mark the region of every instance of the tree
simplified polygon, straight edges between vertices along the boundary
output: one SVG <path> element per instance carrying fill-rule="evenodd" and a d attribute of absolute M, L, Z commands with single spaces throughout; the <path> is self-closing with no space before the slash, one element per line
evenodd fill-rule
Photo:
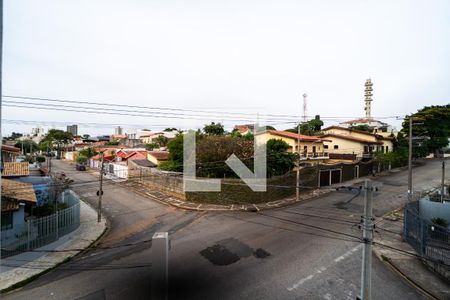
<path fill-rule="evenodd" d="M 93 147 L 90 147 L 83 149 L 79 151 L 79 155 L 82 156 L 83 156 L 89 159 L 90 158 L 96 155 L 97 154 L 98 154 Z"/>
<path fill-rule="evenodd" d="M 88 134 L 83 134 L 82 138 L 85 139 L 89 139 L 90 137 L 90 135 Z"/>
<path fill-rule="evenodd" d="M 289 145 L 284 141 L 280 139 L 269 139 L 266 144 L 267 150 L 267 175 L 270 177 L 278 175 L 282 175 L 286 173 L 292 169 L 295 165 L 296 155 L 292 153 L 287 152 Z"/>
<path fill-rule="evenodd" d="M 266 127 L 266 130 L 276 130 L 275 127 L 268 125 L 264 126 Z"/>
<path fill-rule="evenodd" d="M 20 140 L 22 141 L 18 141 L 14 146 L 18 148 L 23 149 L 24 153 L 33 153 L 39 149 L 37 143 L 32 140 Z"/>
<path fill-rule="evenodd" d="M 371 128 L 367 125 L 357 125 L 355 126 L 351 126 L 350 129 L 362 131 L 371 132 Z"/>
<path fill-rule="evenodd" d="M 213 122 L 211 124 L 207 125 L 204 126 L 203 131 L 205 134 L 210 136 L 213 135 L 224 135 L 224 128 L 222 124 L 221 123 L 217 123 Z"/>
<path fill-rule="evenodd" d="M 43 141 L 48 141 L 56 143 L 59 147 L 59 144 L 65 144 L 73 140 L 73 135 L 69 132 L 67 132 L 62 130 L 54 129 L 50 129 L 47 134 L 44 138 Z"/>
<path fill-rule="evenodd" d="M 40 150 L 47 153 L 47 152 L 51 150 L 53 146 L 53 142 L 44 140 L 40 142 L 38 147 L 39 149 Z"/>
<path fill-rule="evenodd" d="M 412 115 L 414 123 L 412 127 L 412 135 L 417 138 L 421 137 L 424 139 L 415 139 L 414 142 L 413 153 L 415 152 L 420 155 L 420 157 L 426 156 L 427 154 L 432 153 L 437 156 L 441 150 L 449 144 L 450 130 L 450 104 L 437 106 L 427 106 L 421 109 L 416 113 Z M 405 117 L 402 130 L 405 135 L 409 135 L 409 117 Z"/>
<path fill-rule="evenodd" d="M 110 141 L 105 144 L 107 145 L 116 146 L 120 144 L 120 141 L 117 139 L 111 139 Z"/>
<path fill-rule="evenodd" d="M 168 140 L 168 138 L 163 135 L 160 135 L 155 139 L 157 144 L 161 147 L 163 147 L 167 146 Z"/>
<path fill-rule="evenodd" d="M 167 132 L 177 131 L 177 129 L 173 127 L 171 128 L 166 128 L 162 131 Z"/>
<path fill-rule="evenodd" d="M 145 144 L 146 151 L 147 150 L 151 150 L 150 151 L 154 149 L 159 148 L 159 144 L 157 143 L 147 143 L 149 144 Z"/>
<path fill-rule="evenodd" d="M 3 138 L 6 140 L 15 140 L 23 136 L 23 134 L 21 133 L 12 132 L 10 136 L 8 137 Z"/>
<path fill-rule="evenodd" d="M 319 115 L 316 115 L 314 119 L 308 121 L 300 124 L 293 128 L 289 129 L 285 131 L 296 133 L 298 133 L 298 126 L 300 126 L 300 133 L 304 135 L 314 136 L 315 135 L 320 135 L 321 133 L 321 129 L 324 124 Z"/>
<path fill-rule="evenodd" d="M 159 166 L 160 169 L 170 171 L 175 171 L 179 172 L 183 170 L 183 135 L 179 133 L 174 139 L 169 142 L 167 146 L 169 151 L 169 156 L 167 161 L 166 162 L 162 162 Z"/>
<path fill-rule="evenodd" d="M 41 163 L 45 162 L 46 160 L 47 159 L 43 156 L 37 156 L 36 158 L 36 162 Z"/>
<path fill-rule="evenodd" d="M 85 164 L 87 162 L 88 158 L 88 157 L 81 155 L 79 155 L 76 160 L 77 162 L 77 163 L 81 164 Z"/>

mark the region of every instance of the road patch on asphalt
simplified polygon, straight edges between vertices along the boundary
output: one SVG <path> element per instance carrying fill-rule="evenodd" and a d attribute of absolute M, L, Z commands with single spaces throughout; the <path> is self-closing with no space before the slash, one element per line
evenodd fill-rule
<path fill-rule="evenodd" d="M 244 243 L 234 238 L 229 238 L 216 242 L 216 244 L 201 251 L 200 250 L 200 254 L 211 262 L 212 264 L 220 266 L 224 266 L 232 264 L 238 261 L 242 258 L 253 256 L 259 259 L 263 259 L 272 255 L 263 249 L 259 248 L 255 250 Z"/>

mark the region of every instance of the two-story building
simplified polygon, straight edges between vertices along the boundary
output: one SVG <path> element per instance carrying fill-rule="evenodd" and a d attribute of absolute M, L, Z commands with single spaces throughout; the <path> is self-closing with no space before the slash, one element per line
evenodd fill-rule
<path fill-rule="evenodd" d="M 273 139 L 277 139 L 282 140 L 287 143 L 289 147 L 288 151 L 292 153 L 299 153 L 300 157 L 300 160 L 315 160 L 319 161 L 328 159 L 328 152 L 325 150 L 324 145 L 325 140 L 323 138 L 316 136 L 309 136 L 286 131 L 274 130 L 269 130 L 265 132 L 257 134 L 258 136 L 258 141 L 262 143 L 267 143 L 268 140 Z"/>
<path fill-rule="evenodd" d="M 324 143 L 324 150 L 330 153 L 330 159 L 348 159 L 352 160 L 371 159 L 376 151 L 377 152 L 387 153 L 393 151 L 393 138 L 358 130 L 336 126 L 331 126 L 323 129 L 324 134 L 320 137 L 327 140 Z"/>

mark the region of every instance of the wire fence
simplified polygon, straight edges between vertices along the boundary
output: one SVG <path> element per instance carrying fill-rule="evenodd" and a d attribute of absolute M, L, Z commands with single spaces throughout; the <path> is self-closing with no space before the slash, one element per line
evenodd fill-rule
<path fill-rule="evenodd" d="M 77 195 L 72 190 L 68 190 L 63 193 L 61 201 L 68 204 L 68 208 L 60 210 L 53 214 L 39 218 L 30 218 L 18 224 L 14 224 L 13 228 L 1 232 L 1 258 L 16 255 L 34 249 L 39 248 L 57 240 L 61 237 L 73 231 L 79 227 L 80 221 L 80 201 Z"/>
<path fill-rule="evenodd" d="M 421 218 L 419 212 L 419 201 L 411 202 L 405 207 L 404 218 L 404 238 L 415 250 L 418 254 L 427 259 L 446 266 L 450 271 L 450 256 L 449 229 L 435 224 L 428 220 Z"/>

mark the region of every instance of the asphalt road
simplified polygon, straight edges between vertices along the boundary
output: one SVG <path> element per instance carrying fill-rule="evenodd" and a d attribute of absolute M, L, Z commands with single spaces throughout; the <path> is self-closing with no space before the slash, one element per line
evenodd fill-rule
<path fill-rule="evenodd" d="M 109 181 L 105 186 L 104 203 L 106 217 L 110 220 L 110 230 L 101 241 L 101 245 L 111 248 L 87 251 L 72 261 L 57 268 L 21 289 L 2 296 L 6 299 L 149 299 L 151 276 L 150 256 L 151 244 L 148 240 L 155 231 L 170 231 L 171 247 L 169 263 L 169 299 L 355 299 L 359 293 L 361 266 L 361 233 L 357 226 L 362 212 L 363 198 L 350 191 L 336 191 L 317 199 L 296 205 L 260 213 L 243 212 L 207 213 L 184 211 L 160 204 Z M 372 285 L 373 299 L 424 299 L 416 291 L 374 257 L 372 273 Z M 374 196 L 374 212 L 377 217 L 398 207 L 406 201 L 407 172 L 402 171 L 389 176 L 374 178 L 380 189 Z M 54 162 L 53 170 L 62 170 L 77 182 L 94 182 L 76 186 L 75 190 L 86 198 L 87 202 L 96 205 L 96 178 L 88 173 L 73 171 L 73 167 L 61 162 Z M 438 184 L 440 176 L 439 161 L 431 161 L 414 169 L 414 185 L 419 190 Z M 350 198 L 354 198 L 350 203 L 346 203 Z M 391 234 L 386 232 L 376 234 Z"/>

